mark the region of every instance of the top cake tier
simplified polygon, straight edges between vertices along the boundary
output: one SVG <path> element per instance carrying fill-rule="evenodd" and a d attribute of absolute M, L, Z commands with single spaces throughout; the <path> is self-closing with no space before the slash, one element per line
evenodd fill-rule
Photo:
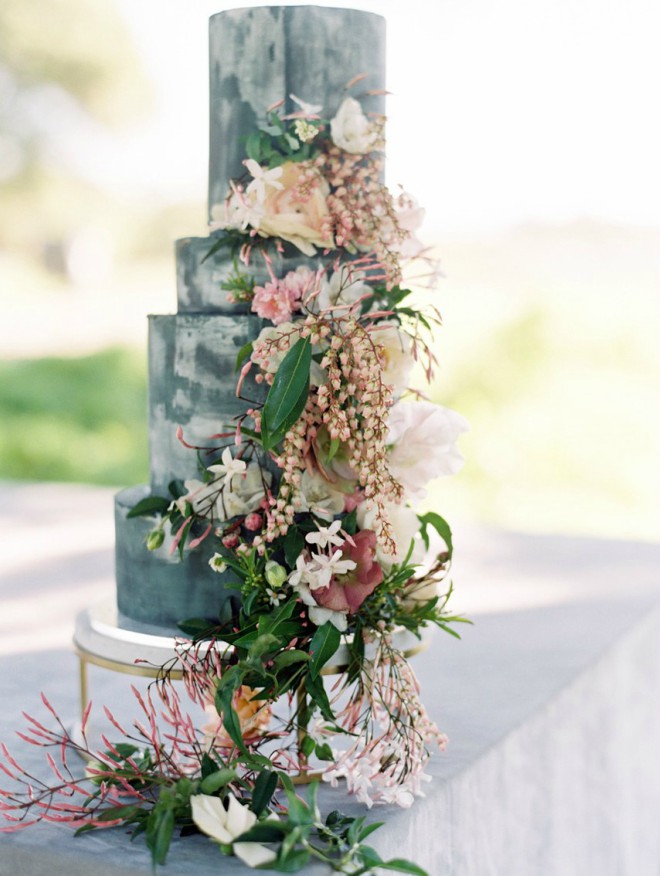
<path fill-rule="evenodd" d="M 345 87 L 354 77 L 365 74 L 364 91 L 385 91 L 385 20 L 380 16 L 357 10 L 308 6 L 270 6 L 221 12 L 210 18 L 210 126 L 209 209 L 225 200 L 230 180 L 241 177 L 245 173 L 246 139 L 263 119 L 267 108 L 285 98 L 285 112 L 299 109 L 291 99 L 292 94 L 306 103 L 321 105 L 323 118 L 332 118 L 346 94 Z M 384 98 L 381 94 L 360 97 L 364 112 L 384 112 Z"/>

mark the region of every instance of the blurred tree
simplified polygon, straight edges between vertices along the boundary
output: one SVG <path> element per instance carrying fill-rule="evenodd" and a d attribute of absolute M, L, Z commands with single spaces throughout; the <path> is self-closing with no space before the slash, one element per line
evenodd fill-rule
<path fill-rule="evenodd" d="M 42 260 L 49 269 L 63 269 L 68 242 L 83 226 L 112 221 L 108 194 L 99 192 L 94 182 L 86 179 L 76 166 L 76 138 L 102 133 L 138 118 L 148 105 L 152 93 L 130 34 L 113 0 L 0 0 L 0 247 Z"/>

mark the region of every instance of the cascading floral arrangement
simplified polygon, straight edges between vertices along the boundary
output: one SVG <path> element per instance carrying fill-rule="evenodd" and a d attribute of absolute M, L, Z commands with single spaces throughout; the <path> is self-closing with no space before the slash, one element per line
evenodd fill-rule
<path fill-rule="evenodd" d="M 207 540 L 215 542 L 210 566 L 241 596 L 224 600 L 219 617 L 185 620 L 176 661 L 164 667 L 146 698 L 135 692 L 144 717 L 128 731 L 106 710 L 120 743 L 104 737 L 105 750 L 92 752 L 85 736 L 75 741 L 60 721 L 56 731 L 31 718 L 27 741 L 59 751 L 61 763 L 48 756 L 57 784 L 29 779 L 4 746 L 4 771 L 26 787 L 2 792 L 0 810 L 17 828 L 41 819 L 70 823 L 84 830 L 126 824 L 145 836 L 155 863 L 164 863 L 174 829 L 203 832 L 248 864 L 292 873 L 315 857 L 346 873 L 367 873 L 379 868 L 419 874 L 422 868 L 401 859 L 385 862 L 363 841 L 375 827 L 333 811 L 323 822 L 316 801 L 317 777 L 335 784 L 340 777 L 360 802 L 410 805 L 421 790 L 431 746 L 447 743 L 423 706 L 415 676 L 399 644 L 402 631 L 418 635 L 431 624 L 457 636 L 452 624 L 466 620 L 446 610 L 452 584 L 446 583 L 453 549 L 450 527 L 439 514 L 414 510 L 431 478 L 455 473 L 463 462 L 455 442 L 468 425 L 459 414 L 430 403 L 408 385 L 416 361 L 430 381 L 435 360 L 428 342 L 440 315 L 414 309 L 403 277 L 412 265 L 425 265 L 424 275 L 434 274 L 414 233 L 424 213 L 407 193 L 392 195 L 382 182 L 384 119 L 366 117 L 357 99 L 347 96 L 333 119 L 292 96 L 299 110 L 282 116 L 280 104 L 267 110 L 265 125 L 246 140 L 245 178 L 233 181 L 225 203 L 213 209 L 214 244 L 207 257 L 227 249 L 235 255 L 234 272 L 223 285 L 231 300 L 249 302 L 252 311 L 270 323 L 237 356 L 237 394 L 240 398 L 248 381 L 262 393 L 233 424 L 223 424 L 211 447 L 196 446 L 179 430 L 179 439 L 199 453 L 201 478 L 171 484 L 171 497 L 148 497 L 131 510 L 131 516 L 160 514 L 146 547 L 185 554 Z M 279 278 L 273 270 L 273 251 L 318 257 L 318 265 L 297 267 Z M 172 679 L 171 669 L 182 669 L 186 697 L 206 714 L 205 725 L 190 716 Z M 66 760 L 67 749 L 93 759 L 83 779 L 75 777 Z M 270 281 L 259 286 L 250 272 L 256 258 L 266 261 Z M 295 793 L 294 781 L 312 781 L 307 802 Z M 322 679 L 333 671 L 336 677 L 327 687 Z"/>

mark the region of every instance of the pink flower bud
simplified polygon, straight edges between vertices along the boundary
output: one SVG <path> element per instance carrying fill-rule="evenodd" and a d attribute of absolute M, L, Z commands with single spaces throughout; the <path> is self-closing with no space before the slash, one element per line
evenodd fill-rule
<path fill-rule="evenodd" d="M 239 538 L 238 534 L 234 532 L 227 535 L 222 538 L 222 543 L 224 547 L 228 549 L 232 549 L 236 548 L 239 543 Z"/>
<path fill-rule="evenodd" d="M 255 512 L 254 512 L 247 515 L 244 521 L 244 525 L 246 529 L 252 532 L 259 531 L 262 527 L 263 521 L 261 515 Z"/>

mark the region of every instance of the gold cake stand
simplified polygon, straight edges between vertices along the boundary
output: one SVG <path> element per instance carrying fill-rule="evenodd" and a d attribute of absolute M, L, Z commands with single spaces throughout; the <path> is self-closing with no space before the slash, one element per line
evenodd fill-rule
<path fill-rule="evenodd" d="M 82 611 L 76 619 L 73 643 L 79 662 L 80 708 L 82 717 L 90 701 L 89 665 L 95 666 L 115 672 L 137 677 L 155 679 L 159 678 L 164 665 L 173 663 L 177 657 L 176 644 L 186 638 L 164 635 L 155 631 L 132 629 L 122 625 L 113 598 Z M 394 634 L 395 645 L 407 658 L 428 648 L 428 639 L 420 640 L 408 631 L 400 630 Z M 342 643 L 335 656 L 335 664 L 323 668 L 320 675 L 327 676 L 338 675 L 347 670 L 349 653 L 346 643 Z M 321 773 L 305 770 L 291 777 L 295 784 L 304 784 L 318 778 Z M 297 731 L 297 744 L 301 763 L 305 763 L 302 747 L 307 727 L 301 723 Z M 214 647 L 220 655 L 231 653 L 231 646 L 221 643 L 209 643 L 208 647 Z M 304 709 L 307 695 L 301 688 L 297 694 L 298 710 Z M 172 681 L 182 680 L 182 669 L 173 668 L 167 672 Z M 365 656 L 368 657 L 371 645 L 365 647 Z M 200 652 L 205 653 L 203 643 Z"/>

